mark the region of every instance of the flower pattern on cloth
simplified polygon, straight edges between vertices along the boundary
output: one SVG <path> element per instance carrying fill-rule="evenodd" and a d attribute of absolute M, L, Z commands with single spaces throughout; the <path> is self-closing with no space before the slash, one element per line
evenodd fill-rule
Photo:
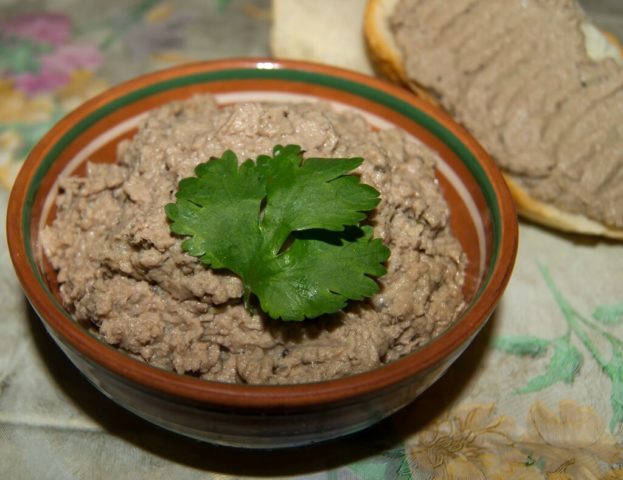
<path fill-rule="evenodd" d="M 24 157 L 44 133 L 69 110 L 106 87 L 107 83 L 95 77 L 94 72 L 102 64 L 103 56 L 95 44 L 83 41 L 75 41 L 72 35 L 72 26 L 69 17 L 60 13 L 42 12 L 21 14 L 1 19 L 0 24 L 0 179 L 5 186 L 9 187 Z"/>
<path fill-rule="evenodd" d="M 498 414 L 496 404 L 472 404 L 460 405 L 450 410 L 405 441 L 404 447 L 386 451 L 374 458 L 351 465 L 346 468 L 359 479 L 467 480 L 623 480 L 623 448 L 607 430 L 607 424 L 591 407 L 568 400 L 561 401 L 556 412 L 537 400 L 532 405 L 524 423 L 517 423 L 508 417 Z"/>
<path fill-rule="evenodd" d="M 600 305 L 593 311 L 590 317 L 577 310 L 558 288 L 549 269 L 539 265 L 540 274 L 556 303 L 567 327 L 565 333 L 553 340 L 532 335 L 514 336 L 501 336 L 495 339 L 493 346 L 502 351 L 524 357 L 536 357 L 543 356 L 552 351 L 549 363 L 545 371 L 535 376 L 525 385 L 518 388 L 515 392 L 521 394 L 538 392 L 560 383 L 572 384 L 579 373 L 585 360 L 585 355 L 573 340 L 577 338 L 578 342 L 598 365 L 607 378 L 611 381 L 610 401 L 612 410 L 612 415 L 609 425 L 610 430 L 615 431 L 623 426 L 623 339 L 616 334 L 613 328 L 623 324 L 623 302 L 616 302 Z"/>
<path fill-rule="evenodd" d="M 526 365 L 533 359 L 549 356 L 543 372 L 533 371 L 526 384 L 518 384 L 507 395 L 523 399 L 527 395 L 535 396 L 524 419 L 518 420 L 498 412 L 503 406 L 498 403 L 459 403 L 443 410 L 440 416 L 405 439 L 403 448 L 389 450 L 372 459 L 348 467 L 361 479 L 375 478 L 396 479 L 479 479 L 608 480 L 623 479 L 623 445 L 611 432 L 621 432 L 623 396 L 620 389 L 623 373 L 619 359 L 623 357 L 623 343 L 617 335 L 615 328 L 623 324 L 623 304 L 616 301 L 598 305 L 589 317 L 581 313 L 562 292 L 549 269 L 537 264 L 537 270 L 559 310 L 560 317 L 551 317 L 552 322 L 561 322 L 566 327 L 562 336 L 552 339 L 534 335 L 503 335 L 493 338 L 492 345 L 497 351 L 525 359 Z M 609 422 L 603 415 L 609 414 L 605 411 L 599 413 L 592 407 L 568 398 L 559 402 L 557 410 L 550 408 L 540 398 L 556 385 L 573 384 L 580 373 L 585 357 L 592 358 L 601 369 L 601 375 L 611 382 L 610 404 L 612 413 Z M 417 402 L 422 416 L 430 415 L 432 398 Z M 431 397 L 428 391 L 423 397 Z"/>
<path fill-rule="evenodd" d="M 572 399 L 560 402 L 558 412 L 554 412 L 538 401 L 534 403 L 530 411 L 526 435 L 521 439 L 520 448 L 536 461 L 547 474 L 547 478 L 590 479 L 600 479 L 605 474 L 610 475 L 621 469 L 615 469 L 605 472 L 610 466 L 623 461 L 623 449 L 607 431 L 607 425 L 591 407 L 578 405 Z"/>
<path fill-rule="evenodd" d="M 195 59 L 175 51 L 184 47 L 186 39 L 185 28 L 193 17 L 189 11 L 174 8 L 172 4 L 155 0 L 140 0 L 113 11 L 104 22 L 94 21 L 77 26 L 66 13 L 50 11 L 21 13 L 0 17 L 0 182 L 6 189 L 10 187 L 24 159 L 39 139 L 65 114 L 112 84 L 131 76 L 118 71 L 104 73 L 108 65 L 129 62 L 145 65 L 145 71 Z"/>
<path fill-rule="evenodd" d="M 15 89 L 29 95 L 53 91 L 66 85 L 75 71 L 82 70 L 93 71 L 102 64 L 102 57 L 96 45 L 88 43 L 71 43 L 71 25 L 67 16 L 56 13 L 34 13 L 18 15 L 3 21 L 0 25 L 2 34 L 3 50 L 6 55 L 2 72 L 4 78 L 12 81 Z"/>
<path fill-rule="evenodd" d="M 526 461 L 526 456 L 515 443 L 517 429 L 513 420 L 496 414 L 495 405 L 462 406 L 449 413 L 433 425 L 415 436 L 413 443 L 407 441 L 407 453 L 410 463 L 415 471 L 424 478 L 455 479 L 537 479 L 542 478 L 541 472 L 533 465 Z"/>

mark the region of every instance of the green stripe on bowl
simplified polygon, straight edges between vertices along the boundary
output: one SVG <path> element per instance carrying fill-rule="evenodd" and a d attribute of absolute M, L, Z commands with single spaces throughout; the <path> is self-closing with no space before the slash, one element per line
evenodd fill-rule
<path fill-rule="evenodd" d="M 494 265 L 498 258 L 502 225 L 500 209 L 492 186 L 484 170 L 470 150 L 453 134 L 433 118 L 415 107 L 392 95 L 357 82 L 319 73 L 285 69 L 265 69 L 244 68 L 212 72 L 204 72 L 170 79 L 139 89 L 108 103 L 79 122 L 66 133 L 54 146 L 45 157 L 34 175 L 26 196 L 22 224 L 29 263 L 39 282 L 57 306 L 60 306 L 45 284 L 34 259 L 31 247 L 30 230 L 31 212 L 35 196 L 45 175 L 62 151 L 84 131 L 106 116 L 140 99 L 169 90 L 196 84 L 230 80 L 251 80 L 255 79 L 280 80 L 315 84 L 358 95 L 395 111 L 413 120 L 443 140 L 448 146 L 464 163 L 477 182 L 490 209 L 494 238 L 493 247 L 489 267 Z M 489 272 L 476 294 L 477 298 L 489 282 L 493 269 L 489 268 Z"/>

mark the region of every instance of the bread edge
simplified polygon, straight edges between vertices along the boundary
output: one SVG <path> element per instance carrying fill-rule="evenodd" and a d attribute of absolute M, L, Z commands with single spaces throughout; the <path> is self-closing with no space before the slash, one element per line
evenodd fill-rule
<path fill-rule="evenodd" d="M 372 58 L 374 65 L 382 75 L 395 82 L 407 85 L 408 81 L 406 73 L 402 64 L 402 58 L 397 46 L 393 40 L 387 22 L 398 0 L 368 0 L 364 16 L 364 35 L 367 45 L 368 50 Z"/>

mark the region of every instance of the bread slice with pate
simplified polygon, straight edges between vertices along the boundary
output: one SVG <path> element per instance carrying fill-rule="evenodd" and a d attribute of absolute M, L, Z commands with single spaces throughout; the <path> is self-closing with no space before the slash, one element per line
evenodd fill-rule
<path fill-rule="evenodd" d="M 623 129 L 617 119 L 623 120 L 623 52 L 615 37 L 603 33 L 588 21 L 575 0 L 542 1 L 504 0 L 500 2 L 472 0 L 441 2 L 434 0 L 368 0 L 364 20 L 365 37 L 373 64 L 383 75 L 410 88 L 417 94 L 446 108 L 473 133 L 490 152 L 502 169 L 520 214 L 533 221 L 559 230 L 623 240 Z M 537 22 L 542 15 L 553 27 L 549 34 L 539 34 Z M 576 45 L 567 46 L 560 43 L 561 38 Z M 526 5 L 535 9 L 534 14 L 526 13 Z M 523 57 L 514 51 L 526 47 Z M 568 79 L 577 75 L 577 85 Z M 538 93 L 535 85 L 545 91 Z"/>

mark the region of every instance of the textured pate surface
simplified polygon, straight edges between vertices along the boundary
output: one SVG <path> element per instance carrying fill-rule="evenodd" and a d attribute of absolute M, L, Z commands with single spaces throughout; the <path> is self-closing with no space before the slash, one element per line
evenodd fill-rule
<path fill-rule="evenodd" d="M 392 17 L 392 28 L 404 58 L 407 75 L 437 95 L 440 102 L 477 137 L 506 172 L 535 198 L 570 212 L 582 214 L 605 224 L 619 228 L 623 226 L 623 65 L 612 58 L 594 61 L 587 50 L 584 26 L 587 20 L 576 0 L 513 0 L 491 1 L 457 0 L 446 6 L 433 0 L 401 0 Z"/>
<path fill-rule="evenodd" d="M 237 104 L 219 108 L 211 97 L 198 97 L 154 110 L 133 139 L 120 145 L 117 164 L 90 164 L 85 177 L 68 177 L 62 181 L 55 223 L 43 231 L 41 237 L 45 252 L 58 272 L 62 297 L 78 321 L 96 326 L 102 339 L 156 366 L 217 381 L 255 383 L 300 383 L 334 378 L 370 369 L 410 353 L 446 328 L 463 306 L 464 257 L 458 242 L 452 237 L 448 224 L 448 209 L 435 177 L 436 154 L 423 145 L 409 141 L 397 130 L 373 131 L 363 118 L 353 113 L 338 113 L 324 104 Z M 284 323 L 248 313 L 241 303 L 242 285 L 238 277 L 209 269 L 181 250 L 181 239 L 172 235 L 162 207 L 173 200 L 179 179 L 193 175 L 194 166 L 231 148 L 242 160 L 271 152 L 274 144 L 299 143 L 309 156 L 334 157 L 362 156 L 365 160 L 356 173 L 380 191 L 383 199 L 372 218 L 376 233 L 392 251 L 387 273 L 380 281 L 383 289 L 368 302 L 353 305 L 340 313 L 300 324 Z"/>

